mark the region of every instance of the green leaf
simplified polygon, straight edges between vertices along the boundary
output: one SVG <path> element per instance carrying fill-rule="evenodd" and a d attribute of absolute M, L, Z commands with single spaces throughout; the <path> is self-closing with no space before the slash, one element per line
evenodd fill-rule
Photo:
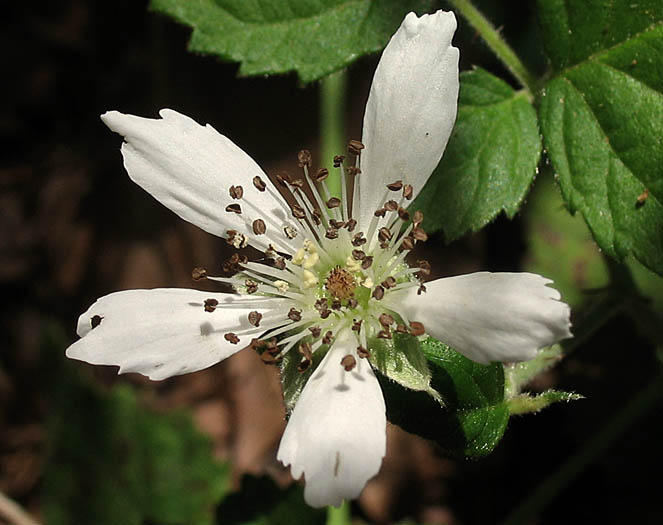
<path fill-rule="evenodd" d="M 228 495 L 217 509 L 217 523 L 225 525 L 289 525 L 294 523 L 304 525 L 316 525 L 324 522 L 325 511 L 321 509 L 315 509 L 306 504 L 303 498 L 302 486 L 296 483 L 283 490 L 270 478 L 245 475 L 242 479 L 239 491 Z"/>
<path fill-rule="evenodd" d="M 599 246 L 610 256 L 620 261 L 631 254 L 651 270 L 663 275 L 663 84 L 663 3 L 659 1 L 593 0 L 582 2 L 563 2 L 559 0 L 539 0 L 539 7 L 547 51 L 556 70 L 541 95 L 539 114 L 545 145 L 556 172 L 566 205 L 571 213 L 580 211 Z"/>
<path fill-rule="evenodd" d="M 549 406 L 554 403 L 563 402 L 568 402 L 576 400 L 583 399 L 583 395 L 561 391 L 549 390 L 537 395 L 523 394 L 514 397 L 508 400 L 507 404 L 511 415 L 519 415 L 529 413 L 536 413 Z"/>
<path fill-rule="evenodd" d="M 505 397 L 510 398 L 517 396 L 527 384 L 539 375 L 556 365 L 563 357 L 563 352 L 560 345 L 554 345 L 540 351 L 534 359 L 522 362 L 504 365 L 506 386 L 505 391 Z"/>
<path fill-rule="evenodd" d="M 560 291 L 563 300 L 574 309 L 582 305 L 589 296 L 587 290 L 600 288 L 608 285 L 609 279 L 605 261 L 585 223 L 581 218 L 569 215 L 564 209 L 564 202 L 547 169 L 530 193 L 523 217 L 526 222 L 526 235 L 528 250 L 525 260 L 524 270 L 537 273 L 553 280 L 555 288 Z"/>
<path fill-rule="evenodd" d="M 540 156 L 541 144 L 536 115 L 524 91 L 516 92 L 500 79 L 481 69 L 461 73 L 458 115 L 455 126 L 443 158 L 414 204 L 414 208 L 424 212 L 426 228 L 432 230 L 442 229 L 448 242 L 457 239 L 469 230 L 476 231 L 493 219 L 503 210 L 510 219 L 517 212 L 533 179 Z"/>
<path fill-rule="evenodd" d="M 479 458 L 491 452 L 500 440 L 508 423 L 509 413 L 504 397 L 504 371 L 501 364 L 481 365 L 466 358 L 439 341 L 429 338 L 421 342 L 422 351 L 428 360 L 432 375 L 431 385 L 442 397 L 444 408 L 426 393 L 408 390 L 378 374 L 386 400 L 388 419 L 408 431 L 434 441 L 449 454 L 456 457 Z"/>
<path fill-rule="evenodd" d="M 50 448 L 44 476 L 42 501 L 46 521 L 51 524 L 89 523 L 138 525 L 145 523 L 176 524 L 180 523 L 203 524 L 213 523 L 214 506 L 229 487 L 230 468 L 217 463 L 212 456 L 209 440 L 195 430 L 189 418 L 182 414 L 158 414 L 142 407 L 129 386 L 120 386 L 107 393 L 86 384 L 71 373 L 59 381 L 55 393 L 49 430 Z"/>
<path fill-rule="evenodd" d="M 430 8 L 431 0 L 290 0 L 286 2 L 279 0 L 151 0 L 151 8 L 166 14 L 194 29 L 189 45 L 191 51 L 215 55 L 225 60 L 241 63 L 239 72 L 242 76 L 283 73 L 295 70 L 302 82 L 311 82 L 348 65 L 364 54 L 375 52 L 383 48 L 410 10 L 421 14 Z"/>

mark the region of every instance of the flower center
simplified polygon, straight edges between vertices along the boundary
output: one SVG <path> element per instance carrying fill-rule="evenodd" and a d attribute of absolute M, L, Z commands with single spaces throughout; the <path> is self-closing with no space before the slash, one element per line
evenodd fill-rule
<path fill-rule="evenodd" d="M 325 287 L 334 298 L 340 300 L 346 300 L 353 296 L 356 288 L 356 282 L 354 276 L 347 270 L 338 266 L 330 271 L 325 282 Z"/>

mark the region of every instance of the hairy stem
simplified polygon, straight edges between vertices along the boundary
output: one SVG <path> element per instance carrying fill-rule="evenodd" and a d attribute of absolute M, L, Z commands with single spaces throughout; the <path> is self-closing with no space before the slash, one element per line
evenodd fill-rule
<path fill-rule="evenodd" d="M 327 507 L 327 516 L 326 525 L 349 525 L 351 521 L 350 505 L 347 500 L 343 502 L 339 508 L 336 508 L 331 506 Z"/>
<path fill-rule="evenodd" d="M 490 49 L 503 63 L 520 83 L 527 92 L 530 99 L 535 90 L 536 81 L 534 76 L 533 76 L 491 23 L 482 13 L 475 8 L 469 0 L 448 0 L 477 32 L 482 38 Z"/>

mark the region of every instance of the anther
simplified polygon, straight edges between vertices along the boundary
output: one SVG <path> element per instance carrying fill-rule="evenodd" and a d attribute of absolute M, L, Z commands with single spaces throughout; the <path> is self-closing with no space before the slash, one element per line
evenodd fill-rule
<path fill-rule="evenodd" d="M 421 269 L 418 273 L 422 276 L 429 276 L 431 271 L 431 266 L 429 262 L 425 260 L 417 260 L 417 266 Z"/>
<path fill-rule="evenodd" d="M 241 206 L 236 203 L 232 203 L 234 204 L 229 204 L 225 209 L 226 212 L 230 212 L 238 214 L 241 214 Z"/>
<path fill-rule="evenodd" d="M 272 354 L 266 351 L 260 355 L 260 357 L 264 364 L 271 365 L 276 364 L 276 357 Z"/>
<path fill-rule="evenodd" d="M 414 212 L 413 218 L 413 222 L 415 226 L 419 226 L 423 221 L 424 220 L 424 216 L 422 212 L 418 210 Z"/>
<path fill-rule="evenodd" d="M 405 209 L 401 207 L 398 210 L 398 214 L 400 219 L 404 221 L 406 221 L 410 220 L 410 216 L 409 212 Z"/>
<path fill-rule="evenodd" d="M 414 190 L 412 185 L 408 184 L 405 184 L 403 188 L 403 197 L 408 200 L 411 200 L 413 196 Z"/>
<path fill-rule="evenodd" d="M 364 144 L 357 140 L 350 140 L 347 145 L 347 148 L 350 153 L 356 156 L 360 155 L 362 150 L 365 148 Z"/>
<path fill-rule="evenodd" d="M 385 227 L 381 227 L 379 231 L 378 236 L 379 240 L 383 242 L 389 241 L 392 237 L 393 235 L 389 228 Z"/>
<path fill-rule="evenodd" d="M 306 215 L 305 214 L 305 210 L 299 205 L 298 204 L 294 204 L 292 208 L 292 212 L 295 218 L 300 219 L 304 219 Z"/>
<path fill-rule="evenodd" d="M 325 237 L 332 240 L 338 238 L 338 230 L 334 228 L 329 228 L 326 230 Z"/>
<path fill-rule="evenodd" d="M 354 177 L 360 174 L 361 173 L 361 169 L 359 167 L 355 166 L 351 166 L 346 168 L 346 173 L 350 176 Z"/>
<path fill-rule="evenodd" d="M 316 225 L 320 225 L 321 223 L 322 214 L 321 213 L 318 209 L 314 209 L 312 213 L 312 218 L 314 222 Z"/>
<path fill-rule="evenodd" d="M 355 249 L 356 250 L 352 250 L 352 257 L 357 261 L 365 259 L 366 255 L 366 253 L 364 251 Z"/>
<path fill-rule="evenodd" d="M 384 288 L 388 289 L 394 287 L 396 284 L 396 280 L 393 276 L 389 276 L 388 278 L 384 280 L 381 284 Z"/>
<path fill-rule="evenodd" d="M 403 238 L 401 245 L 402 250 L 412 250 L 414 247 L 414 240 L 412 237 L 408 235 L 407 237 Z"/>
<path fill-rule="evenodd" d="M 204 268 L 198 267 L 194 267 L 196 268 L 193 268 L 191 276 L 194 281 L 198 281 L 203 280 L 207 278 L 207 270 Z"/>
<path fill-rule="evenodd" d="M 311 333 L 313 337 L 317 339 L 321 334 L 321 328 L 318 326 L 314 326 L 308 328 Z"/>
<path fill-rule="evenodd" d="M 309 368 L 311 364 L 311 360 L 307 359 L 303 359 L 297 366 L 297 370 L 299 373 L 303 373 Z"/>
<path fill-rule="evenodd" d="M 281 280 L 277 280 L 272 283 L 277 289 L 278 289 L 280 293 L 284 294 L 288 291 L 289 287 L 289 284 L 285 281 Z"/>
<path fill-rule="evenodd" d="M 246 279 L 245 282 L 246 289 L 248 294 L 252 294 L 258 291 L 258 283 L 255 281 L 251 279 Z"/>
<path fill-rule="evenodd" d="M 285 234 L 289 239 L 293 239 L 297 236 L 297 232 L 293 227 L 289 226 L 285 226 L 283 229 Z"/>
<path fill-rule="evenodd" d="M 362 346 L 358 346 L 356 350 L 359 358 L 370 358 L 370 353 L 366 348 Z"/>
<path fill-rule="evenodd" d="M 353 321 L 352 330 L 358 332 L 361 330 L 361 326 L 363 321 L 362 319 L 356 320 L 357 319 L 353 319 Z"/>
<path fill-rule="evenodd" d="M 304 149 L 299 151 L 298 156 L 298 165 L 299 167 L 303 167 L 305 166 L 310 167 L 312 162 L 312 158 L 311 154 L 309 150 Z"/>
<path fill-rule="evenodd" d="M 218 300 L 217 300 L 213 298 L 209 298 L 211 299 L 206 299 L 204 302 L 204 310 L 207 312 L 213 312 L 218 304 Z"/>
<path fill-rule="evenodd" d="M 225 334 L 224 333 L 224 338 L 229 342 L 232 344 L 237 344 L 240 340 L 238 336 L 234 333 L 230 332 Z"/>
<path fill-rule="evenodd" d="M 257 311 L 251 311 L 248 315 L 248 320 L 250 324 L 256 327 L 259 327 L 260 322 L 262 318 L 262 314 Z"/>
<path fill-rule="evenodd" d="M 93 329 L 100 325 L 103 319 L 103 317 L 98 315 L 95 315 L 91 317 L 90 321 L 91 329 Z"/>
<path fill-rule="evenodd" d="M 329 345 L 332 343 L 334 339 L 333 334 L 331 331 L 327 331 L 322 340 L 322 343 L 325 345 Z"/>
<path fill-rule="evenodd" d="M 390 331 L 388 330 L 382 330 L 377 333 L 377 337 L 381 339 L 392 339 L 392 335 Z"/>
<path fill-rule="evenodd" d="M 348 232 L 353 232 L 357 224 L 357 221 L 354 219 L 349 219 L 346 224 L 346 229 L 347 227 Z"/>
<path fill-rule="evenodd" d="M 417 295 L 421 295 L 421 294 L 426 292 L 427 289 L 426 288 L 424 284 L 422 282 L 419 287 L 417 291 Z"/>
<path fill-rule="evenodd" d="M 387 188 L 392 191 L 398 191 L 402 189 L 403 188 L 403 184 L 402 180 L 398 180 L 394 182 L 386 185 Z"/>
<path fill-rule="evenodd" d="M 390 244 L 388 241 L 384 241 L 379 244 L 380 248 L 385 249 L 389 248 Z"/>
<path fill-rule="evenodd" d="M 346 223 L 342 221 L 338 221 L 333 219 L 330 219 L 329 222 L 332 227 L 338 229 L 345 227 Z"/>
<path fill-rule="evenodd" d="M 336 299 L 332 301 L 331 308 L 333 310 L 337 310 L 337 311 L 341 309 L 342 305 L 341 301 L 337 299 Z"/>
<path fill-rule="evenodd" d="M 331 314 L 333 312 L 329 309 L 325 309 L 325 310 L 320 311 L 319 315 L 323 320 L 328 318 Z"/>
<path fill-rule="evenodd" d="M 353 297 L 351 297 L 347 302 L 347 307 L 351 309 L 355 309 L 358 305 L 358 301 Z"/>
<path fill-rule="evenodd" d="M 227 243 L 237 249 L 244 248 L 248 245 L 248 241 L 245 235 L 234 230 L 226 230 L 227 239 Z"/>
<path fill-rule="evenodd" d="M 261 235 L 265 233 L 266 231 L 266 227 L 265 222 L 261 219 L 257 219 L 253 221 L 252 225 L 252 229 L 255 235 Z"/>
<path fill-rule="evenodd" d="M 285 172 L 276 175 L 276 179 L 278 183 L 285 187 L 291 182 L 290 176 Z"/>
<path fill-rule="evenodd" d="M 331 197 L 325 204 L 330 209 L 336 208 L 341 205 L 341 201 L 339 198 L 335 197 Z"/>
<path fill-rule="evenodd" d="M 425 333 L 425 329 L 423 324 L 419 322 L 415 321 L 411 321 L 413 322 L 410 322 L 410 333 L 414 336 L 420 336 L 424 334 Z"/>
<path fill-rule="evenodd" d="M 355 368 L 356 364 L 356 360 L 352 355 L 348 354 L 342 358 L 341 363 L 340 363 L 343 367 L 346 372 L 349 372 Z"/>
<path fill-rule="evenodd" d="M 315 302 L 314 306 L 316 310 L 320 311 L 320 312 L 325 310 L 328 309 L 328 302 L 326 298 L 320 298 Z"/>
<path fill-rule="evenodd" d="M 374 215 L 374 216 L 379 217 L 384 217 L 386 213 L 386 208 L 382 208 L 375 210 Z"/>
<path fill-rule="evenodd" d="M 261 192 L 264 192 L 266 188 L 266 185 L 263 180 L 259 176 L 255 176 L 253 179 L 253 186 Z"/>
<path fill-rule="evenodd" d="M 321 182 L 325 180 L 328 176 L 329 172 L 327 168 L 319 168 L 313 177 L 316 182 Z"/>
<path fill-rule="evenodd" d="M 379 317 L 379 321 L 382 326 L 386 328 L 391 326 L 394 322 L 394 317 L 387 313 L 382 313 Z"/>
<path fill-rule="evenodd" d="M 274 265 L 277 269 L 284 270 L 286 267 L 286 263 L 284 258 L 283 257 L 279 257 L 275 260 Z"/>
<path fill-rule="evenodd" d="M 358 247 L 366 243 L 367 239 L 363 237 L 363 232 L 356 233 L 353 237 L 351 242 L 353 246 Z"/>
<path fill-rule="evenodd" d="M 384 207 L 387 211 L 392 212 L 397 210 L 398 208 L 398 203 L 394 200 L 389 200 L 389 201 L 385 203 Z"/>
<path fill-rule="evenodd" d="M 419 227 L 415 227 L 412 231 L 412 234 L 414 238 L 418 241 L 420 241 L 425 242 L 428 238 L 428 237 L 426 233 L 423 229 Z"/>
<path fill-rule="evenodd" d="M 333 157 L 333 164 L 334 168 L 339 168 L 345 159 L 345 156 L 341 155 L 338 155 Z"/>
<path fill-rule="evenodd" d="M 371 296 L 377 300 L 381 300 L 384 296 L 384 289 L 382 286 L 378 285 L 379 286 L 376 286 Z"/>
<path fill-rule="evenodd" d="M 304 185 L 304 181 L 301 179 L 296 179 L 294 180 L 288 181 L 291 186 L 297 189 L 302 189 Z"/>
<path fill-rule="evenodd" d="M 397 324 L 396 330 L 398 333 L 405 334 L 409 333 L 409 332 L 407 328 L 404 324 Z"/>
<path fill-rule="evenodd" d="M 313 356 L 312 351 L 312 346 L 309 342 L 304 342 L 299 345 L 298 350 L 301 355 L 306 359 L 310 361 L 310 359 L 311 361 Z"/>
<path fill-rule="evenodd" d="M 361 265 L 364 270 L 368 269 L 372 264 L 373 262 L 373 256 L 367 256 L 362 260 L 362 264 Z"/>
<path fill-rule="evenodd" d="M 232 185 L 229 189 L 229 193 L 231 197 L 231 198 L 239 200 L 243 197 L 243 190 L 242 186 L 236 186 Z"/>
<path fill-rule="evenodd" d="M 300 310 L 296 310 L 294 307 L 289 310 L 288 315 L 287 315 L 290 320 L 297 322 L 301 320 L 301 315 L 302 311 Z"/>

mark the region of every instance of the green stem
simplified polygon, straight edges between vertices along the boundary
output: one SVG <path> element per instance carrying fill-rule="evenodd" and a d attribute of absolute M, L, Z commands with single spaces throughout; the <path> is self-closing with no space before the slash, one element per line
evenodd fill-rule
<path fill-rule="evenodd" d="M 509 515 L 503 523 L 507 525 L 529 522 L 531 517 L 551 503 L 557 495 L 589 465 L 599 457 L 621 436 L 628 431 L 630 427 L 637 419 L 641 417 L 661 398 L 663 376 L 659 373 L 648 385 L 634 396 L 629 403 L 611 417 L 608 423 L 601 429 L 575 454 L 562 464 L 560 468 L 546 480 L 519 506 Z"/>
<path fill-rule="evenodd" d="M 344 154 L 345 147 L 345 127 L 344 120 L 347 83 L 347 72 L 339 71 L 326 77 L 321 81 L 320 94 L 321 122 L 320 126 L 321 146 L 321 166 L 327 166 L 330 170 L 330 174 L 327 180 L 328 187 L 333 195 L 340 197 L 341 191 L 340 170 L 332 170 L 332 160 L 334 156 Z"/>
<path fill-rule="evenodd" d="M 327 507 L 327 516 L 326 525 L 347 525 L 351 523 L 351 518 L 350 505 L 348 501 L 344 501 L 339 508 L 333 507 L 331 506 Z"/>
<path fill-rule="evenodd" d="M 529 71 L 491 23 L 482 13 L 475 8 L 469 0 L 448 0 L 477 32 L 483 39 L 496 56 L 500 59 L 513 75 L 528 92 L 530 100 L 535 91 L 536 79 Z"/>

